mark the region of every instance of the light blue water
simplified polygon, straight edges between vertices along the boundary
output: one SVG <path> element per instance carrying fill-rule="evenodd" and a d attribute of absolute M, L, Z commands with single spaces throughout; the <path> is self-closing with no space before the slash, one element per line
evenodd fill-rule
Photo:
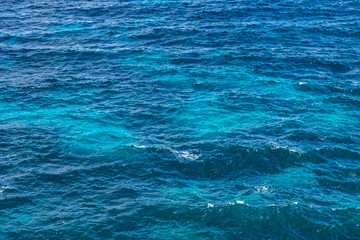
<path fill-rule="evenodd" d="M 360 12 L 360 1 L 159 1 L 49 1 L 1 1 L 0 11 L 0 239 L 360 239 Z"/>

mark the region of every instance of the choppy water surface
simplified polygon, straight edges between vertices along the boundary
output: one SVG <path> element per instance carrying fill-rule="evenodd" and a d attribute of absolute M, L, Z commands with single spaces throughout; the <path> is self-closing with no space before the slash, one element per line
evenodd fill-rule
<path fill-rule="evenodd" d="M 215 0 L 145 1 L 18 1 L 0 1 L 0 239 L 305 239 L 360 239 L 360 1 L 236 1 Z"/>

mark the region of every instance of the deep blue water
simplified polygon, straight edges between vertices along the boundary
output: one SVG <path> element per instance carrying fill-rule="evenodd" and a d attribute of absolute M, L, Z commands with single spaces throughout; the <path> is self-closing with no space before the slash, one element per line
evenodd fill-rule
<path fill-rule="evenodd" d="M 0 239 L 301 239 L 360 239 L 360 1 L 332 1 L 192 0 L 167 1 L 163 0 L 117 1 L 4 0 L 0 2 Z"/>

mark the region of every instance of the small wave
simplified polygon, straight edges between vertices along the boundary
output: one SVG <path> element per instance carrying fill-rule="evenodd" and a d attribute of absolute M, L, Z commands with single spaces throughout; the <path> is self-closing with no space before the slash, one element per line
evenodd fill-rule
<path fill-rule="evenodd" d="M 5 189 L 10 189 L 10 187 L 5 185 L 5 184 L 0 183 L 0 194 L 2 194 L 3 193 Z"/>
<path fill-rule="evenodd" d="M 270 191 L 268 186 L 256 186 L 255 189 L 256 191 L 261 193 L 265 193 L 272 192 Z"/>
<path fill-rule="evenodd" d="M 178 151 L 168 147 L 158 147 L 157 149 L 167 150 L 174 154 L 176 157 L 189 160 L 196 160 L 202 156 L 201 152 L 200 154 L 198 154 L 192 153 L 188 151 Z M 140 149 L 152 148 L 151 146 L 141 145 L 131 145 L 134 147 Z"/>
<path fill-rule="evenodd" d="M 181 158 L 182 158 L 190 160 L 194 160 L 198 159 L 201 155 L 202 154 L 193 154 L 187 151 L 181 151 L 171 150 L 175 155 Z"/>
<path fill-rule="evenodd" d="M 134 146 L 135 148 L 144 149 L 147 147 L 145 145 L 131 145 Z"/>

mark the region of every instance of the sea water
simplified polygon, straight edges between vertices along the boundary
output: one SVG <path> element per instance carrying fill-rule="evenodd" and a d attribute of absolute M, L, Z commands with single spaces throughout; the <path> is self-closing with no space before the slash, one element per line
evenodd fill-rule
<path fill-rule="evenodd" d="M 156 0 L 120 1 L 8 0 L 0 3 L 0 239 L 276 239 L 360 239 L 360 1 L 256 0 L 182 0 L 176 1 Z"/>

